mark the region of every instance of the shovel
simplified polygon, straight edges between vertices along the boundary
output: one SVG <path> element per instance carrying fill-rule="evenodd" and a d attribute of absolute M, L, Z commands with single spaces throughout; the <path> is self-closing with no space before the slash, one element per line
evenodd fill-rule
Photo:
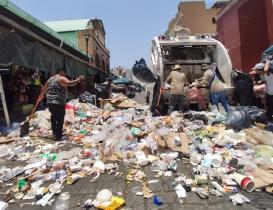
<path fill-rule="evenodd" d="M 20 137 L 24 137 L 25 135 L 29 134 L 29 126 L 30 126 L 29 122 L 30 120 L 33 116 L 39 104 L 42 99 L 38 98 L 35 104 L 35 105 L 32 110 L 30 115 L 27 118 L 25 122 L 23 122 L 22 126 L 21 124 Z"/>

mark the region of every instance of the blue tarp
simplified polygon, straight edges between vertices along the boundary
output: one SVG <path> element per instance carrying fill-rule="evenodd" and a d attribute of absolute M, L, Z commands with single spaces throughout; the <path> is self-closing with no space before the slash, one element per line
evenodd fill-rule
<path fill-rule="evenodd" d="M 121 78 L 113 80 L 113 83 L 116 84 L 127 84 L 131 81 L 129 79 L 125 78 Z"/>

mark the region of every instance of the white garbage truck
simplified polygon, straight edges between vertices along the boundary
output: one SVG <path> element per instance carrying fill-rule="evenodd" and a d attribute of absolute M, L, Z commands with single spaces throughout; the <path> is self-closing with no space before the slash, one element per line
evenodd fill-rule
<path fill-rule="evenodd" d="M 186 75 L 188 82 L 191 83 L 202 77 L 203 73 L 201 70 L 201 64 L 207 64 L 212 66 L 210 67 L 217 71 L 222 80 L 226 84 L 228 95 L 232 96 L 232 65 L 230 57 L 227 50 L 222 43 L 215 39 L 209 34 L 203 34 L 191 35 L 189 29 L 181 28 L 172 33 L 172 34 L 155 37 L 152 42 L 151 55 L 151 69 L 154 75 L 159 75 L 162 85 L 172 70 L 172 67 L 177 64 L 181 65 L 183 71 Z M 169 91 L 164 90 L 161 100 L 163 97 L 163 103 L 168 104 L 169 98 Z M 203 88 L 201 92 L 206 100 L 208 101 L 208 89 Z M 151 85 L 150 91 L 153 92 L 153 88 Z M 190 101 L 190 103 L 198 103 L 195 101 Z"/>

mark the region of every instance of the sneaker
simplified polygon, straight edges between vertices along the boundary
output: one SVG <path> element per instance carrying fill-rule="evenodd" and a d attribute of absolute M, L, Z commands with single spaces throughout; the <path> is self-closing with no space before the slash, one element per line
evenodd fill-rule
<path fill-rule="evenodd" d="M 68 140 L 66 136 L 62 136 L 61 138 L 56 138 L 57 141 L 64 141 Z"/>

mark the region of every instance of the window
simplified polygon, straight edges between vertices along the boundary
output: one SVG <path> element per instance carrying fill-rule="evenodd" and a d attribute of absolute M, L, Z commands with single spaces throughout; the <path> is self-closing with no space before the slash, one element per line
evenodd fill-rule
<path fill-rule="evenodd" d="M 98 54 L 97 53 L 95 59 L 96 67 L 100 68 L 100 59 Z"/>

